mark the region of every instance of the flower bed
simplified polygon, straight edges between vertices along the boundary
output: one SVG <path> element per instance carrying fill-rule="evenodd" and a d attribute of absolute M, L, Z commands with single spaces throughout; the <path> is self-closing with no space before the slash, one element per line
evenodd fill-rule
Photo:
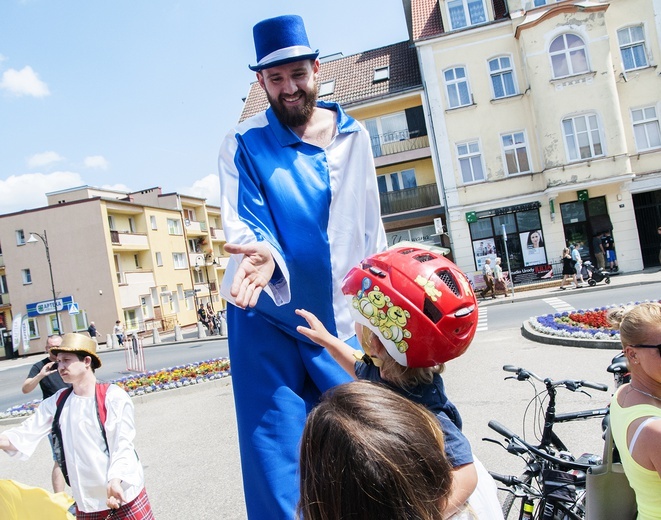
<path fill-rule="evenodd" d="M 530 318 L 528 322 L 535 331 L 546 335 L 558 337 L 583 339 L 619 341 L 620 336 L 618 331 L 610 327 L 607 318 L 608 311 L 620 305 L 612 305 L 607 307 L 544 315 Z M 622 306 L 634 305 L 641 302 L 632 302 Z"/>
<path fill-rule="evenodd" d="M 226 358 L 220 358 L 196 363 L 168 368 L 125 377 L 111 381 L 122 388 L 132 397 L 197 384 L 222 378 L 231 375 L 230 361 Z M 41 398 L 24 404 L 13 407 L 4 412 L 0 412 L 0 418 L 27 416 L 32 414 L 41 402 Z"/>

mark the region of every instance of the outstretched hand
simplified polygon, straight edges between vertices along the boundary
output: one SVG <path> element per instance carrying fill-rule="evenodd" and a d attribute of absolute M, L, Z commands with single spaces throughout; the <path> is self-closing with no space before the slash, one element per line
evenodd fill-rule
<path fill-rule="evenodd" d="M 298 326 L 297 327 L 296 331 L 321 346 L 327 348 L 329 344 L 334 341 L 338 341 L 336 337 L 329 333 L 320 320 L 312 313 L 303 309 L 296 309 L 295 313 L 305 319 L 310 327 Z"/>
<path fill-rule="evenodd" d="M 243 258 L 234 277 L 230 290 L 231 295 L 235 298 L 235 304 L 239 307 L 243 308 L 255 306 L 263 289 L 269 282 L 275 270 L 275 262 L 268 246 L 263 242 L 255 242 L 243 245 L 233 244 L 225 244 L 225 251 L 231 254 L 244 254 Z"/>

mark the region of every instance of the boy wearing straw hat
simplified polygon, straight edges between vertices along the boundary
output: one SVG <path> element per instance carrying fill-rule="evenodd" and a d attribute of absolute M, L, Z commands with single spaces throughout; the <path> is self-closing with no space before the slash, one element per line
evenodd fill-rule
<path fill-rule="evenodd" d="M 61 408 L 58 421 L 66 471 L 77 508 L 76 518 L 89 520 L 104 519 L 113 511 L 113 519 L 154 519 L 144 485 L 144 474 L 133 445 L 135 430 L 133 404 L 125 391 L 115 385 L 107 386 L 103 402 L 99 403 L 97 381 L 94 371 L 101 366 L 96 343 L 90 338 L 81 334 L 71 333 L 63 336 L 62 345 L 50 350 L 57 355 L 58 370 L 64 381 L 72 384 L 73 390 L 65 399 L 60 399 L 66 388 L 41 403 L 34 415 L 17 427 L 0 434 L 0 449 L 25 460 L 31 456 L 40 441 L 51 432 L 56 412 Z M 105 409 L 105 422 L 101 423 L 99 408 Z"/>
<path fill-rule="evenodd" d="M 271 105 L 267 110 L 239 124 L 223 141 L 219 157 L 222 220 L 227 239 L 226 251 L 233 255 L 221 288 L 222 295 L 233 304 L 228 309 L 229 344 L 247 510 L 250 519 L 293 519 L 299 493 L 297 483 L 298 447 L 307 414 L 325 390 L 349 379 L 328 353 L 295 330 L 304 321 L 294 313 L 296 308 L 312 308 L 331 332 L 344 340 L 355 338 L 352 319 L 341 291 L 341 279 L 360 259 L 384 249 L 387 243 L 379 213 L 380 203 L 369 134 L 358 122 L 344 112 L 337 104 L 317 101 L 319 52 L 310 47 L 302 18 L 289 15 L 263 20 L 253 27 L 257 64 L 251 66 Z"/>

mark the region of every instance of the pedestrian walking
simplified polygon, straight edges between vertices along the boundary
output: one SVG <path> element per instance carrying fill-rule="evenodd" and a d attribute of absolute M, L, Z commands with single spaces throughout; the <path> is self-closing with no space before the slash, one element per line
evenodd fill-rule
<path fill-rule="evenodd" d="M 490 291 L 492 299 L 496 298 L 494 283 L 493 269 L 491 267 L 491 258 L 486 258 L 482 271 L 483 277 L 486 287 L 481 291 L 480 296 L 484 299 Z"/>

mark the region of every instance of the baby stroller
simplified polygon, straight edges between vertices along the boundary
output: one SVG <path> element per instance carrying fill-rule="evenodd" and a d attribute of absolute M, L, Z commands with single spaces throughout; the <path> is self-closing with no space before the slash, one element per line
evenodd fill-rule
<path fill-rule="evenodd" d="M 590 286 L 594 286 L 598 283 L 602 281 L 606 284 L 610 284 L 610 274 L 600 269 L 595 268 L 592 263 L 588 260 L 583 262 L 581 272 L 584 278 Z"/>

